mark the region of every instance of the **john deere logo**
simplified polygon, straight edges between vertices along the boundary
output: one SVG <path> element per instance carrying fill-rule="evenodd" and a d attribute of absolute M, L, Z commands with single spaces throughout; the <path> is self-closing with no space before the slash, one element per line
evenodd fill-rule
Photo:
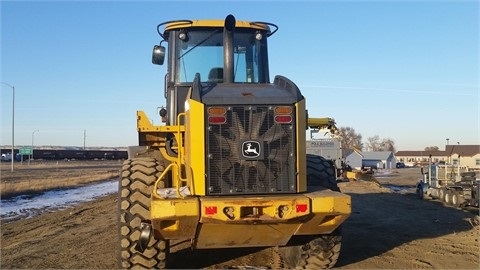
<path fill-rule="evenodd" d="M 260 157 L 261 151 L 261 146 L 259 142 L 255 141 L 244 141 L 242 145 L 242 151 L 243 157 L 248 158 L 254 159 Z"/>

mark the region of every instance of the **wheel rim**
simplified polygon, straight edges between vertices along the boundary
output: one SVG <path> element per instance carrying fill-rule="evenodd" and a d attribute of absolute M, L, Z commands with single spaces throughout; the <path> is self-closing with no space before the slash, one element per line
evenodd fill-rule
<path fill-rule="evenodd" d="M 453 194 L 452 197 L 452 204 L 456 206 L 458 205 L 458 199 L 456 194 Z"/>
<path fill-rule="evenodd" d="M 447 192 L 445 195 L 445 201 L 448 205 L 450 202 L 450 194 Z"/>

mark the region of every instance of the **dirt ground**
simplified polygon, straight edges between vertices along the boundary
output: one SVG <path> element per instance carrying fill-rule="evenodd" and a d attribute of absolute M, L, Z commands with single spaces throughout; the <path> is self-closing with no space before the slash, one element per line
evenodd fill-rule
<path fill-rule="evenodd" d="M 336 268 L 343 269 L 424 269 L 428 268 L 441 269 L 479 269 L 480 246 L 479 241 L 479 227 L 470 221 L 477 220 L 479 208 L 459 209 L 444 205 L 437 201 L 422 201 L 414 196 L 414 186 L 421 174 L 418 168 L 394 169 L 388 177 L 378 177 L 379 184 L 365 181 L 343 182 L 339 184 L 341 191 L 352 196 L 352 216 L 344 223 L 342 249 Z M 38 269 L 54 268 L 61 269 L 111 269 L 116 268 L 117 233 L 116 229 L 117 203 L 116 195 L 111 195 L 97 200 L 81 204 L 66 210 L 42 214 L 32 218 L 1 224 L 1 269 L 23 268 Z M 241 268 L 271 268 L 271 249 L 232 249 L 191 251 L 182 244 L 172 248 L 171 262 L 174 268 L 190 269 Z"/>

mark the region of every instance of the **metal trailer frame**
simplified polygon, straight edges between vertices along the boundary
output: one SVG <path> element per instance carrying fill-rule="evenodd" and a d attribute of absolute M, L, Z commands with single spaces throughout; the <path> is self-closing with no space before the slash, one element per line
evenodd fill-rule
<path fill-rule="evenodd" d="M 417 183 L 416 190 L 417 195 L 420 199 L 424 199 L 428 197 L 439 200 L 449 205 L 457 207 L 474 206 L 479 207 L 479 195 L 480 197 L 479 183 L 480 171 L 476 170 L 471 170 L 467 167 L 463 166 L 445 165 L 436 165 L 431 162 L 431 155 L 429 158 L 429 163 L 427 172 L 424 172 L 422 167 L 422 179 Z"/>

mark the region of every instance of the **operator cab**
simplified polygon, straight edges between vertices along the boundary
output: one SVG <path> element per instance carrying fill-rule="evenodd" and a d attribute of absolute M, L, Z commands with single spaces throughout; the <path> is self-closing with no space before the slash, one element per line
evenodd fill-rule
<path fill-rule="evenodd" d="M 200 73 L 201 82 L 223 82 L 223 73 L 233 71 L 233 83 L 269 83 L 267 37 L 273 34 L 278 28 L 272 33 L 268 25 L 275 25 L 267 23 L 236 21 L 232 16 L 234 27 L 232 27 L 233 35 L 233 51 L 224 50 L 224 28 L 229 22 L 217 20 L 193 21 L 185 20 L 165 22 L 157 26 L 158 33 L 168 45 L 168 58 L 170 70 L 168 70 L 168 82 L 178 85 L 192 83 L 196 73 Z M 154 47 L 152 60 L 154 64 L 162 65 L 165 57 L 165 48 L 160 45 Z M 233 54 L 234 63 L 224 63 L 224 52 Z M 163 33 L 159 32 L 162 25 L 166 25 Z"/>
<path fill-rule="evenodd" d="M 167 99 L 167 106 L 168 114 L 172 116 L 184 111 L 184 101 L 189 90 L 193 85 L 197 75 L 202 87 L 211 88 L 218 84 L 230 83 L 241 84 L 261 84 L 270 83 L 268 61 L 267 38 L 277 31 L 278 27 L 272 23 L 237 21 L 231 14 L 224 20 L 179 20 L 162 23 L 157 26 L 157 31 L 163 40 L 153 48 L 152 63 L 162 65 L 167 57 L 168 65 L 167 75 L 165 79 L 165 95 Z M 175 117 L 169 117 L 168 124 L 175 124 Z M 168 53 L 162 45 L 163 41 L 168 43 Z M 164 33 L 160 31 L 160 26 L 165 26 Z M 269 26 L 273 26 L 275 30 L 271 32 Z"/>

